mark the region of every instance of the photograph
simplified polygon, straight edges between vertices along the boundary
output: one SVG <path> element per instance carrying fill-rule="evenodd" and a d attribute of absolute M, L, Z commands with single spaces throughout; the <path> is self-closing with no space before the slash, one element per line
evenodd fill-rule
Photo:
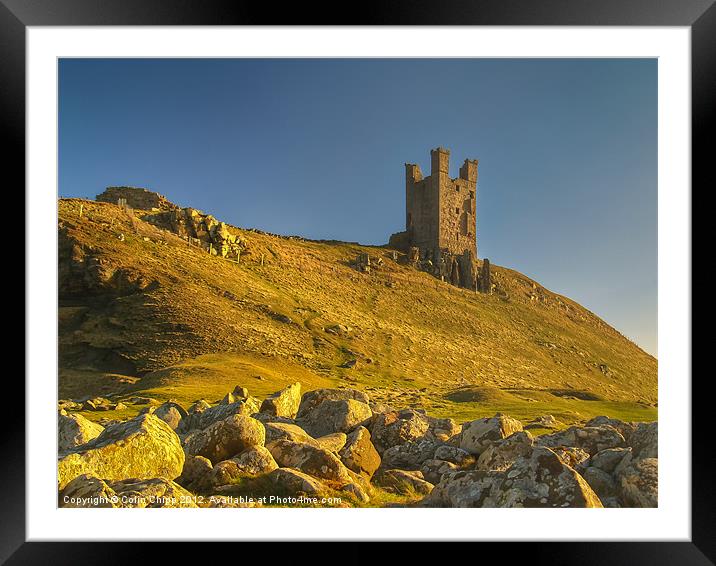
<path fill-rule="evenodd" d="M 656 57 L 59 57 L 57 61 L 57 110 L 57 441 L 41 448 L 57 458 L 57 508 L 409 508 L 426 513 L 435 508 L 659 508 L 658 253 L 660 59 Z"/>

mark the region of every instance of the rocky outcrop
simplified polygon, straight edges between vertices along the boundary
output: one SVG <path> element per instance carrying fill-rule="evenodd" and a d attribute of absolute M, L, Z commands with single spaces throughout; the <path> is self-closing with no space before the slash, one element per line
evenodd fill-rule
<path fill-rule="evenodd" d="M 134 209 L 147 210 L 173 210 L 179 208 L 162 195 L 144 188 L 124 186 L 112 186 L 106 188 L 104 192 L 96 196 L 96 201 L 111 203 L 116 205 L 120 203 L 122 199 L 127 206 Z"/>
<path fill-rule="evenodd" d="M 267 478 L 276 488 L 277 494 L 290 495 L 318 495 L 326 493 L 327 489 L 322 482 L 307 474 L 291 468 L 279 468 L 268 474 Z"/>
<path fill-rule="evenodd" d="M 625 444 L 625 440 L 621 433 L 615 428 L 609 425 L 600 425 L 598 426 L 589 426 L 581 427 L 573 426 L 559 432 L 538 437 L 537 442 L 539 445 L 551 448 L 565 446 L 581 448 L 591 455 L 608 448 L 623 447 Z"/>
<path fill-rule="evenodd" d="M 326 401 L 331 401 L 354 400 L 366 404 L 370 404 L 369 396 L 364 392 L 352 389 L 318 389 L 306 393 L 302 396 L 297 416 L 297 419 L 302 419 L 315 408 Z"/>
<path fill-rule="evenodd" d="M 84 474 L 94 475 L 105 480 L 122 480 L 132 478 L 146 479 L 161 478 L 172 480 L 181 474 L 185 458 L 179 438 L 173 430 L 165 422 L 150 414 L 145 414 L 125 422 L 107 427 L 99 436 L 59 459 L 58 464 L 58 480 L 61 489 L 77 476 Z"/>

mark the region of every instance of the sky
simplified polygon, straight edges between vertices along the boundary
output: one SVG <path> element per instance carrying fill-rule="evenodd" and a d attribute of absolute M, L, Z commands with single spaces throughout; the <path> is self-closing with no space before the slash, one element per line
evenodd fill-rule
<path fill-rule="evenodd" d="M 524 273 L 547 288 L 576 300 L 653 355 L 657 355 L 657 61 L 653 59 L 61 59 L 59 63 L 59 196 L 93 198 L 110 185 L 141 186 L 160 193 L 179 205 L 195 207 L 233 225 L 289 235 L 384 245 L 391 233 L 404 230 L 405 162 L 418 163 L 426 176 L 430 172 L 430 149 L 441 146 L 451 149 L 450 174 L 455 177 L 464 158 L 478 159 L 477 214 L 478 256 Z"/>

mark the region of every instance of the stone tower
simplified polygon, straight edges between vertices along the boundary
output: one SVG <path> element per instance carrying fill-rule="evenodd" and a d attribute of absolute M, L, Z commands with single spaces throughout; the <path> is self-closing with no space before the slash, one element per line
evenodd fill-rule
<path fill-rule="evenodd" d="M 431 150 L 431 171 L 429 177 L 424 177 L 418 164 L 406 164 L 406 229 L 408 246 L 420 248 L 421 256 L 437 261 L 444 254 L 468 257 L 473 260 L 477 258 L 476 232 L 476 190 L 478 161 L 466 159 L 459 171 L 459 177 L 452 179 L 449 175 L 449 165 L 450 151 L 441 147 Z"/>

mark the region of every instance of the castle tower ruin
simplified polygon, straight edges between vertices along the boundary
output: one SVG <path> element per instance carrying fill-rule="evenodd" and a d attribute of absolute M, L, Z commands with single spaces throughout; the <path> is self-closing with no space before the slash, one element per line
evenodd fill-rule
<path fill-rule="evenodd" d="M 466 159 L 459 171 L 459 176 L 453 179 L 449 175 L 449 165 L 450 151 L 441 147 L 431 150 L 431 174 L 425 178 L 417 164 L 406 164 L 406 229 L 408 245 L 419 248 L 422 255 L 432 258 L 441 253 L 461 256 L 469 252 L 473 258 L 477 258 L 476 231 L 476 190 L 478 161 Z"/>

